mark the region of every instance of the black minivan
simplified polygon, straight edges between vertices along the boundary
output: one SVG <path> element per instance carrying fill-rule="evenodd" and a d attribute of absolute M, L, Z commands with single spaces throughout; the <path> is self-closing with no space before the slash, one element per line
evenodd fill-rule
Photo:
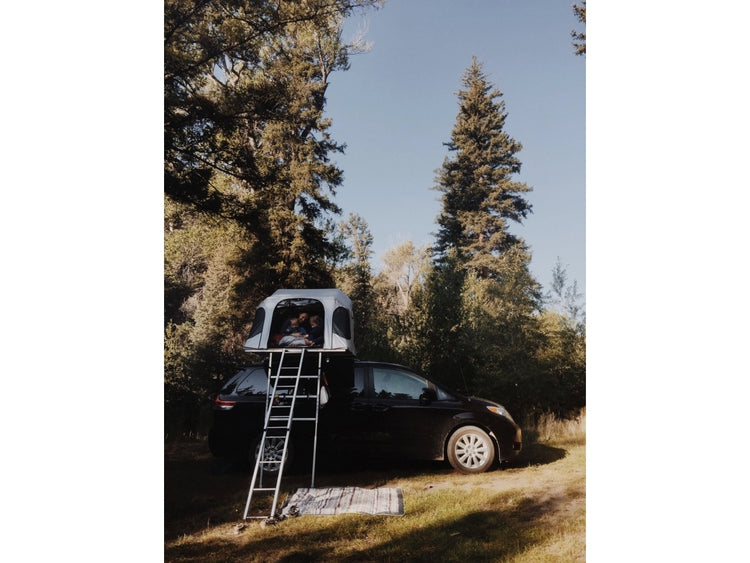
<path fill-rule="evenodd" d="M 404 366 L 380 362 L 351 360 L 327 377 L 329 401 L 320 409 L 318 435 L 318 460 L 324 456 L 328 462 L 359 457 L 435 460 L 448 460 L 452 467 L 463 473 L 480 473 L 488 470 L 497 462 L 507 461 L 521 451 L 521 430 L 504 407 L 488 400 L 465 396 L 436 383 Z M 262 435 L 268 379 L 265 365 L 257 364 L 241 370 L 223 386 L 214 402 L 214 420 L 209 435 L 209 447 L 215 457 L 253 462 Z M 287 462 L 312 448 L 313 424 L 297 421 L 292 430 Z M 276 447 L 279 457 L 283 449 L 283 437 L 266 447 Z M 267 458 L 273 458 L 273 452 L 265 452 Z"/>

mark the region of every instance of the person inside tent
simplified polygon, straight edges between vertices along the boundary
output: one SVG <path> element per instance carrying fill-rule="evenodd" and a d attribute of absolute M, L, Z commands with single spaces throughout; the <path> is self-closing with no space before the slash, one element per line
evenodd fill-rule
<path fill-rule="evenodd" d="M 306 345 L 312 347 L 322 347 L 324 339 L 323 328 L 320 316 L 314 314 L 310 319 L 310 323 L 311 327 L 305 341 Z"/>
<path fill-rule="evenodd" d="M 286 347 L 293 347 L 306 346 L 308 345 L 306 341 L 307 331 L 300 324 L 299 318 L 295 317 L 290 319 L 282 331 L 282 336 L 279 342 L 279 346 Z"/>

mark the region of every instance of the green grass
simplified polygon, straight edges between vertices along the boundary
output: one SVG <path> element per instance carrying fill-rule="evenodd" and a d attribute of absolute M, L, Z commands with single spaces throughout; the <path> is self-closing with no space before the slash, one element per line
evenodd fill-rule
<path fill-rule="evenodd" d="M 250 478 L 246 471 L 213 476 L 210 471 L 211 460 L 200 441 L 184 446 L 171 445 L 166 449 L 165 504 L 165 561 L 255 561 L 262 562 L 333 561 L 528 561 L 585 561 L 585 413 L 578 422 L 566 424 L 549 420 L 539 430 L 540 440 L 530 444 L 508 468 L 474 476 L 461 475 L 440 464 L 415 464 L 334 474 L 319 474 L 315 486 L 355 485 L 369 487 L 389 486 L 403 488 L 406 514 L 400 517 L 353 515 L 290 518 L 268 527 L 260 520 L 241 521 Z M 295 474 L 285 479 L 281 488 L 288 493 L 300 486 L 309 486 L 309 476 Z"/>

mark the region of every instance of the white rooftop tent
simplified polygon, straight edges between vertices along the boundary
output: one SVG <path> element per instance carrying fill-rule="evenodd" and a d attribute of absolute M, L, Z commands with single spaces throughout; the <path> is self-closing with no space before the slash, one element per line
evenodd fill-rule
<path fill-rule="evenodd" d="M 261 302 L 257 309 L 249 337 L 244 346 L 245 352 L 272 351 L 282 350 L 278 343 L 282 325 L 290 318 L 306 312 L 310 315 L 317 315 L 322 318 L 324 341 L 322 346 L 313 348 L 317 351 L 336 352 L 346 352 L 356 355 L 353 337 L 353 317 L 351 300 L 339 289 L 280 289 Z"/>

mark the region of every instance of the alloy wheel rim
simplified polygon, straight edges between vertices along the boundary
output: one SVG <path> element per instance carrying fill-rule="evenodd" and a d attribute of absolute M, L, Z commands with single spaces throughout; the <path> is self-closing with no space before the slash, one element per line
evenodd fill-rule
<path fill-rule="evenodd" d="M 478 467 L 486 463 L 489 453 L 488 445 L 485 440 L 476 434 L 467 434 L 459 439 L 456 445 L 455 451 L 457 459 L 463 466 L 473 469 Z"/>

